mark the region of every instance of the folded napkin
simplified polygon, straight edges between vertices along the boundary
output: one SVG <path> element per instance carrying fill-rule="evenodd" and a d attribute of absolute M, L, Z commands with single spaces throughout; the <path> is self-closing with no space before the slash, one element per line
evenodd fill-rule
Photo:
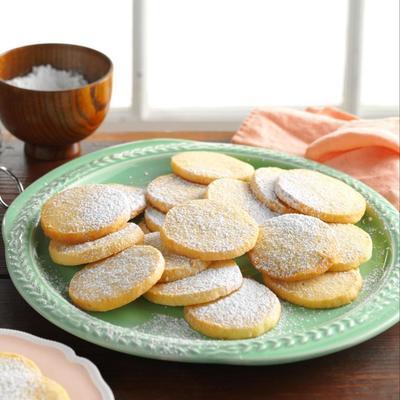
<path fill-rule="evenodd" d="M 372 120 L 360 119 L 356 116 L 332 107 L 324 108 L 309 108 L 304 111 L 285 108 L 267 108 L 257 109 L 250 113 L 232 139 L 234 143 L 263 147 L 302 156 L 325 164 L 342 171 L 362 181 L 383 195 L 398 209 L 400 205 L 399 196 L 399 156 L 400 152 L 399 143 L 399 118 L 389 118 Z"/>

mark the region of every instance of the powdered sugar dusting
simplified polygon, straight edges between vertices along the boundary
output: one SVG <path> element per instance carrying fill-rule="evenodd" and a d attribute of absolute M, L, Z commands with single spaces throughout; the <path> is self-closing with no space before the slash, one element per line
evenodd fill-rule
<path fill-rule="evenodd" d="M 122 218 L 127 221 L 130 217 L 130 208 L 127 196 L 120 191 L 106 185 L 98 184 L 92 184 L 74 187 L 66 190 L 54 196 L 46 202 L 42 210 L 42 218 L 48 226 L 52 226 L 55 230 L 67 233 L 76 233 L 99 230 L 112 224 L 118 219 Z"/>
<path fill-rule="evenodd" d="M 313 271 L 317 268 L 322 267 L 326 270 L 332 265 L 337 252 L 335 239 L 332 231 L 329 225 L 316 218 L 304 215 L 296 214 L 285 214 L 269 220 L 264 225 L 260 227 L 260 233 L 255 247 L 250 251 L 249 255 L 253 265 L 257 268 L 275 278 L 286 278 L 301 273 L 305 273 L 308 271 Z"/>
<path fill-rule="evenodd" d="M 195 296 L 196 294 L 209 292 L 219 288 L 225 288 L 229 290 L 234 290 L 240 287 L 243 278 L 240 269 L 234 261 L 217 262 L 209 268 L 195 275 L 178 280 L 173 282 L 158 284 L 151 289 L 150 292 L 165 295 L 188 295 L 192 294 Z"/>
<path fill-rule="evenodd" d="M 258 229 L 258 224 L 248 214 L 237 208 L 229 208 L 219 203 L 214 202 L 210 200 L 193 200 L 193 201 L 174 208 L 169 211 L 164 222 L 163 229 L 166 234 L 171 240 L 175 241 L 188 248 L 195 249 L 199 251 L 213 253 L 232 251 L 245 245 L 257 235 Z"/>
<path fill-rule="evenodd" d="M 133 287 L 139 285 L 153 274 L 159 267 L 162 257 L 161 253 L 157 250 L 150 246 L 133 246 L 117 254 L 102 261 L 89 265 L 77 273 L 72 279 L 70 285 L 70 291 L 74 293 L 74 296 L 86 301 L 98 301 L 101 299 L 113 299 L 131 291 Z"/>
<path fill-rule="evenodd" d="M 132 238 L 136 237 L 138 239 L 142 237 L 142 231 L 136 224 L 132 223 L 128 223 L 125 227 L 118 231 L 114 232 L 99 239 L 78 244 L 69 245 L 57 242 L 56 246 L 58 252 L 68 255 L 71 254 L 82 253 L 86 253 L 91 250 L 95 250 L 110 246 L 115 243 L 117 243 L 126 238 Z M 132 245 L 136 242 L 132 239 Z"/>
<path fill-rule="evenodd" d="M 368 233 L 356 226 L 351 224 L 329 224 L 334 233 L 337 245 L 337 257 L 335 261 L 335 265 L 341 264 L 346 265 L 353 265 L 357 266 L 371 258 L 372 252 L 372 240 Z"/>
<path fill-rule="evenodd" d="M 280 168 L 272 167 L 265 168 L 260 168 L 256 170 L 254 175 L 250 182 L 250 187 L 259 200 L 263 202 L 269 207 L 276 212 L 281 213 L 293 212 L 293 210 L 289 207 L 282 203 L 280 199 L 276 196 L 274 188 L 277 178 L 286 171 Z"/>
<path fill-rule="evenodd" d="M 204 197 L 207 189 L 206 185 L 199 184 L 187 181 L 173 174 L 159 176 L 150 183 L 147 188 L 147 198 L 154 206 L 160 208 L 163 212 L 167 212 L 171 208 L 190 200 L 202 198 Z"/>
<path fill-rule="evenodd" d="M 164 245 L 161 240 L 159 232 L 151 232 L 153 233 L 146 234 L 144 238 L 144 244 L 152 246 L 158 249 L 163 255 L 165 262 L 165 269 L 161 281 L 170 281 L 171 272 L 174 272 L 174 276 L 179 276 L 179 278 L 183 278 L 192 275 L 201 271 L 208 267 L 208 263 L 200 260 L 195 260 L 181 255 L 175 254 L 169 251 Z"/>
<path fill-rule="evenodd" d="M 360 219 L 365 209 L 365 200 L 356 190 L 339 180 L 323 174 L 316 171 L 300 169 L 294 169 L 281 174 L 278 178 L 275 184 L 274 190 L 278 197 L 295 209 L 302 211 L 300 207 L 306 207 L 321 213 L 340 215 L 347 215 L 360 214 Z"/>
<path fill-rule="evenodd" d="M 146 206 L 145 193 L 145 189 L 137 187 L 119 184 L 109 184 L 108 186 L 112 187 L 123 192 L 127 196 L 131 209 L 131 218 L 133 218 L 140 214 L 144 210 Z"/>
<path fill-rule="evenodd" d="M 275 294 L 266 287 L 253 280 L 245 278 L 240 289 L 223 298 L 207 304 L 190 307 L 188 307 L 188 311 L 197 319 L 227 327 L 237 328 L 250 327 L 256 325 L 270 316 L 274 319 L 280 307 L 279 301 Z"/>
<path fill-rule="evenodd" d="M 0 355 L 0 398 L 6 400 L 17 400 L 42 398 L 38 396 L 42 389 L 41 375 L 36 371 L 28 367 L 22 360 L 3 356 Z"/>
<path fill-rule="evenodd" d="M 204 336 L 203 336 L 192 329 L 190 327 L 184 319 L 161 314 L 156 314 L 151 317 L 151 319 L 140 325 L 133 328 L 136 331 L 141 332 L 158 336 L 162 336 L 166 338 L 176 338 L 196 340 L 204 340 Z"/>
<path fill-rule="evenodd" d="M 145 220 L 147 225 L 150 230 L 155 231 L 159 231 L 163 225 L 165 220 L 165 214 L 152 207 L 148 206 L 145 210 Z"/>
<path fill-rule="evenodd" d="M 208 187 L 207 194 L 207 198 L 213 201 L 220 202 L 229 207 L 239 207 L 248 213 L 260 225 L 269 219 L 279 215 L 272 211 L 266 206 L 256 199 L 251 191 L 248 183 L 239 180 L 227 178 L 224 178 L 213 181 Z"/>

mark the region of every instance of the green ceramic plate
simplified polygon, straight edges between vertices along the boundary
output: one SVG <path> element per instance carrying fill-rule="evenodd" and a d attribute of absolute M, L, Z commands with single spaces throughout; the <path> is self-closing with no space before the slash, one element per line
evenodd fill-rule
<path fill-rule="evenodd" d="M 89 154 L 66 164 L 52 171 L 34 183 L 14 201 L 5 216 L 3 223 L 3 231 L 8 269 L 15 286 L 28 303 L 40 314 L 59 327 L 90 342 L 119 351 L 141 356 L 176 361 L 239 364 L 269 364 L 290 362 L 319 356 L 341 350 L 373 337 L 396 323 L 399 318 L 399 292 L 398 213 L 385 199 L 363 184 L 345 175 L 321 165 L 299 158 L 258 148 L 232 145 L 170 140 L 150 140 L 120 145 Z M 330 310 L 310 310 L 283 302 L 283 311 L 281 320 L 275 329 L 260 337 L 248 340 L 221 341 L 209 339 L 191 330 L 182 318 L 182 308 L 158 306 L 141 299 L 119 309 L 104 313 L 86 313 L 76 308 L 67 300 L 66 291 L 69 280 L 79 268 L 56 266 L 49 258 L 47 248 L 48 242 L 38 225 L 40 208 L 48 197 L 68 186 L 92 182 L 115 182 L 145 186 L 153 177 L 170 172 L 170 158 L 174 153 L 189 150 L 206 150 L 226 153 L 251 163 L 256 167 L 275 166 L 286 168 L 311 168 L 341 179 L 361 192 L 368 201 L 369 209 L 359 225 L 373 236 L 374 250 L 372 259 L 361 268 L 364 279 L 364 287 L 358 299 L 348 306 Z M 238 260 L 245 274 L 259 278 L 244 256 Z"/>

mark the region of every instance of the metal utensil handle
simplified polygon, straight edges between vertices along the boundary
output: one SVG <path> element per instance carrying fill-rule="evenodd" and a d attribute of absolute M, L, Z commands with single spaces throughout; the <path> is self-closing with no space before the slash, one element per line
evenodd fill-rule
<path fill-rule="evenodd" d="M 0 172 L 2 172 L 4 173 L 13 179 L 16 185 L 19 192 L 20 193 L 22 193 L 24 189 L 24 188 L 21 182 L 18 177 L 13 174 L 8 168 L 4 166 L 0 166 Z M 10 205 L 6 203 L 0 195 L 0 203 L 3 207 L 8 208 L 9 206 Z"/>

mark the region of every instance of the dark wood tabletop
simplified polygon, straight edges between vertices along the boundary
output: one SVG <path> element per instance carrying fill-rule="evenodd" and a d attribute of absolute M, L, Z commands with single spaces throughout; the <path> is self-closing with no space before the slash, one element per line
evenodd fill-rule
<path fill-rule="evenodd" d="M 373 339 L 341 352 L 311 360 L 284 365 L 258 367 L 188 364 L 150 360 L 119 353 L 96 346 L 73 336 L 56 327 L 36 313 L 18 294 L 8 276 L 4 256 L 4 247 L 1 240 L 0 247 L 0 327 L 25 331 L 41 337 L 58 341 L 70 346 L 80 355 L 89 359 L 96 364 L 118 400 L 149 399 L 153 400 L 180 399 L 230 399 L 308 399 L 344 399 L 398 400 L 400 391 L 399 372 L 399 324 Z M 39 162 L 25 158 L 21 142 L 6 135 L 0 155 L 0 164 L 8 167 L 19 177 L 26 186 L 64 162 Z M 228 132 L 194 132 L 170 133 L 150 132 L 152 133 L 95 134 L 83 143 L 83 154 L 122 142 L 153 137 L 178 137 L 214 141 L 227 141 L 232 134 Z M 0 192 L 9 203 L 17 193 L 9 179 L 0 174 Z M 4 210 L 0 208 L 0 219 L 4 214 Z"/>

